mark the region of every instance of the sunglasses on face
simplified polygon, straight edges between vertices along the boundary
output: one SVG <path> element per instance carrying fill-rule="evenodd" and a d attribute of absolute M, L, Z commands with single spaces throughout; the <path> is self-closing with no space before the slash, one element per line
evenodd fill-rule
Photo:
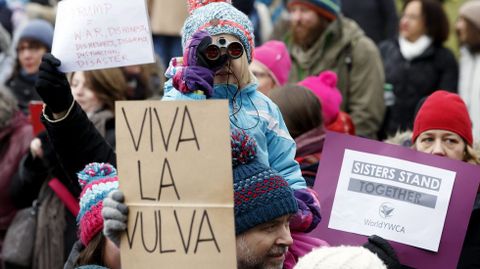
<path fill-rule="evenodd" d="M 241 43 L 237 41 L 228 42 L 225 38 L 221 38 L 216 42 L 217 43 L 211 44 L 205 49 L 205 56 L 208 60 L 213 61 L 218 60 L 224 51 L 231 59 L 236 59 L 240 58 L 243 54 L 244 49 Z"/>

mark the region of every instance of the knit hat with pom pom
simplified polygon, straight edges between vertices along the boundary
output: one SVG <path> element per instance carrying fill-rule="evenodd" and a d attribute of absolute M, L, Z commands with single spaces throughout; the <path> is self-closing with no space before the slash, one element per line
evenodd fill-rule
<path fill-rule="evenodd" d="M 249 64 L 252 61 L 254 48 L 254 29 L 252 24 L 248 17 L 232 5 L 230 0 L 188 0 L 188 4 L 190 16 L 185 21 L 182 31 L 182 45 L 184 49 L 186 48 L 188 43 L 193 35 L 200 30 L 204 30 L 211 35 L 230 34 L 237 37 L 244 47 Z"/>
<path fill-rule="evenodd" d="M 256 143 L 242 130 L 233 130 L 231 139 L 233 168 L 234 186 L 234 204 L 236 236 L 260 224 L 268 222 L 282 216 L 296 213 L 298 209 L 297 203 L 292 190 L 286 181 L 279 173 L 256 160 L 255 155 Z"/>
<path fill-rule="evenodd" d="M 103 206 L 103 201 L 112 190 L 117 190 L 119 185 L 118 182 L 117 171 L 112 165 L 103 163 L 90 163 L 82 171 L 77 174 L 79 183 L 83 189 L 80 195 L 80 211 L 77 217 L 77 223 L 79 226 L 79 236 L 81 241 L 84 246 L 87 246 L 91 239 L 97 235 L 103 228 L 103 219 L 101 213 Z"/>

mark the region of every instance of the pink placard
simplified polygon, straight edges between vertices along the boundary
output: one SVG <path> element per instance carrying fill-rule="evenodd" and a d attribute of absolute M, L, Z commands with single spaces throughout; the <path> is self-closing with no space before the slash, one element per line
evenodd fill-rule
<path fill-rule="evenodd" d="M 438 252 L 429 251 L 399 243 L 390 241 L 396 252 L 402 264 L 417 268 L 456 268 L 470 217 L 480 181 L 480 168 L 474 165 L 441 157 L 419 152 L 403 147 L 357 137 L 328 132 L 326 139 L 314 188 L 319 195 L 322 207 L 322 221 L 311 234 L 326 241 L 332 245 L 363 245 L 367 240 L 367 236 L 336 230 L 328 228 L 331 213 L 344 154 L 347 149 L 390 157 L 449 170 L 457 172 L 444 225 Z"/>

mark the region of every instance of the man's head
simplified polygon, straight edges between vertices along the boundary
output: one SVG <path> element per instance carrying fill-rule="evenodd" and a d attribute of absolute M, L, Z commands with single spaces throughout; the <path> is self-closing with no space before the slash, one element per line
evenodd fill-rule
<path fill-rule="evenodd" d="M 266 269 L 282 269 L 285 258 L 285 254 L 288 248 L 293 242 L 290 234 L 289 223 L 291 215 L 297 212 L 298 206 L 292 190 L 284 179 L 274 170 L 255 160 L 255 153 L 256 145 L 254 140 L 248 137 L 244 131 L 233 131 L 231 139 L 234 182 L 234 204 L 237 253 L 237 265 L 239 269 L 261 268 Z"/>
<path fill-rule="evenodd" d="M 324 30 L 330 23 L 332 21 L 336 19 L 340 13 L 340 7 L 337 0 L 290 0 L 288 3 L 288 8 L 290 16 L 290 26 L 293 36 L 294 43 L 306 49 L 310 48 L 322 34 Z"/>

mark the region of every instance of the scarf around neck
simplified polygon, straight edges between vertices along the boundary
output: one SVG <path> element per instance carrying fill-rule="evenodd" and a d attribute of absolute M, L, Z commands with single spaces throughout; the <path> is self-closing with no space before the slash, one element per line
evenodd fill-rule
<path fill-rule="evenodd" d="M 402 55 L 405 59 L 410 61 L 411 60 L 418 57 L 419 56 L 424 53 L 427 48 L 432 44 L 432 39 L 426 35 L 422 35 L 422 36 L 415 41 L 416 42 L 411 42 L 406 39 L 402 37 L 399 37 L 399 43 L 400 51 Z"/>

